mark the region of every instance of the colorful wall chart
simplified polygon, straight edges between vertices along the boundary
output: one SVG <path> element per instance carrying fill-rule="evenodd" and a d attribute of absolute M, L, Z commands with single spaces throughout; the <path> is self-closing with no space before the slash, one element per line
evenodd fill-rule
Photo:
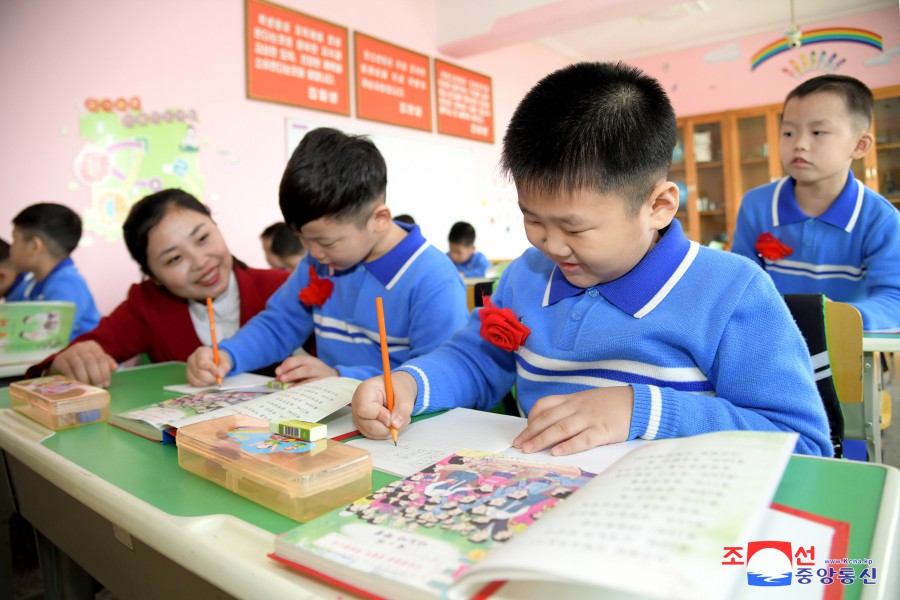
<path fill-rule="evenodd" d="M 348 32 L 346 28 L 282 7 L 259 0 L 245 0 L 247 98 L 277 102 L 305 108 L 316 109 L 349 116 Z"/>
<path fill-rule="evenodd" d="M 87 99 L 84 104 L 87 110 L 79 119 L 80 136 L 86 141 L 72 162 L 76 180 L 90 188 L 91 204 L 82 215 L 84 229 L 102 237 L 111 243 L 122 238 L 121 226 L 131 206 L 143 196 L 165 188 L 178 187 L 202 198 L 205 187 L 198 168 L 199 143 L 197 134 L 198 120 L 196 110 L 171 108 L 151 111 L 142 109 L 140 98 Z"/>

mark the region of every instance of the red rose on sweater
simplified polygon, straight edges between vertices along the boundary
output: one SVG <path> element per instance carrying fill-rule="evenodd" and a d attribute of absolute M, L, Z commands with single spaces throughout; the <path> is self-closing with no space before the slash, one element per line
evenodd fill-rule
<path fill-rule="evenodd" d="M 490 300 L 490 296 L 483 296 L 484 306 L 479 312 L 479 317 L 481 321 L 480 335 L 487 341 L 506 351 L 513 351 L 519 348 L 525 341 L 530 333 L 530 329 L 521 322 L 509 308 L 497 308 Z"/>
<path fill-rule="evenodd" d="M 310 282 L 298 295 L 300 302 L 307 306 L 322 306 L 331 295 L 335 284 L 330 279 L 324 278 L 320 278 L 315 271 L 314 266 L 309 267 Z"/>
<path fill-rule="evenodd" d="M 755 245 L 756 249 L 763 258 L 770 260 L 778 260 L 787 257 L 793 253 L 792 248 L 784 244 L 770 233 L 767 232 L 760 235 Z"/>

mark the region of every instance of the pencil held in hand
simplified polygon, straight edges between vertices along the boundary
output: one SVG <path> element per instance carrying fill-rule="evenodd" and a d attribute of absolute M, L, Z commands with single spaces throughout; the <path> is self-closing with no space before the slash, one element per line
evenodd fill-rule
<path fill-rule="evenodd" d="M 208 310 L 210 327 L 211 339 L 214 361 L 218 370 L 220 363 L 220 358 L 218 350 L 215 327 L 213 305 L 213 300 L 211 297 L 207 297 L 206 302 Z M 217 384 L 220 388 L 222 384 L 222 378 L 217 371 L 216 376 Z"/>
<path fill-rule="evenodd" d="M 389 357 L 386 336 L 386 331 L 383 306 L 382 297 L 376 297 L 376 305 L 379 329 L 380 342 L 382 358 L 387 406 L 390 413 L 393 411 L 393 404 L 394 398 Z M 397 428 L 390 424 L 390 429 L 394 444 L 396 447 L 398 433 Z"/>

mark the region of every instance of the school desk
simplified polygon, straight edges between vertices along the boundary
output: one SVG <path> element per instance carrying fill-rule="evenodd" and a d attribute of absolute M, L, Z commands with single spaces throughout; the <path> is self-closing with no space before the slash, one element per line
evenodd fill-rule
<path fill-rule="evenodd" d="M 881 411 L 882 372 L 880 360 L 876 353 L 881 352 L 900 352 L 900 333 L 874 333 L 864 332 L 863 339 L 863 402 L 862 413 L 845 413 L 845 430 L 861 432 L 866 444 L 869 460 L 878 463 L 882 461 Z"/>
<path fill-rule="evenodd" d="M 86 588 L 86 570 L 120 598 L 203 598 L 229 596 L 241 598 L 339 598 L 347 595 L 281 566 L 265 556 L 274 549 L 274 536 L 297 524 L 178 467 L 176 446 L 158 444 L 102 423 L 52 433 L 9 408 L 8 388 L 0 391 L 0 447 L 8 476 L 0 471 L 0 515 L 6 515 L 12 506 L 37 529 L 42 556 L 56 561 L 46 565 L 45 584 L 76 592 Z M 892 467 L 859 462 L 792 456 L 774 501 L 851 524 L 849 556 L 871 558 L 877 569 L 877 586 L 845 586 L 847 600 L 900 598 L 900 550 L 897 533 L 900 516 L 900 472 Z M 120 371 L 113 376 L 111 410 L 120 411 L 149 403 L 159 397 L 163 385 L 184 381 L 183 363 L 167 363 Z M 394 478 L 377 472 L 372 478 L 375 488 Z"/>

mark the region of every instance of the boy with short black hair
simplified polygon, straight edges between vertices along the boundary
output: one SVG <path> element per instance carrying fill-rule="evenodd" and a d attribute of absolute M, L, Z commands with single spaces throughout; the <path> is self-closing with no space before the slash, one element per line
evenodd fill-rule
<path fill-rule="evenodd" d="M 490 262 L 483 253 L 477 251 L 475 247 L 476 232 L 474 227 L 466 222 L 459 221 L 453 224 L 448 235 L 449 250 L 448 255 L 464 278 L 471 278 L 484 277 L 486 271 L 490 266 Z"/>
<path fill-rule="evenodd" d="M 383 297 L 389 354 L 393 366 L 434 349 L 465 323 L 467 313 L 465 287 L 448 259 L 422 237 L 418 226 L 397 225 L 385 203 L 387 177 L 385 161 L 375 145 L 365 137 L 347 135 L 334 129 L 320 128 L 306 134 L 289 160 L 279 189 L 280 205 L 286 223 L 299 235 L 308 253 L 283 286 L 270 299 L 266 309 L 251 320 L 235 336 L 219 344 L 222 365 L 216 368 L 210 348 L 200 348 L 188 360 L 188 380 L 195 385 L 214 384 L 217 375 L 252 370 L 288 357 L 314 330 L 318 357 L 290 356 L 275 370 L 279 381 L 306 381 L 336 375 L 364 379 L 382 371 L 376 297 Z"/>
<path fill-rule="evenodd" d="M 100 315 L 88 286 L 69 256 L 77 246 L 82 234 L 81 218 L 67 206 L 51 203 L 38 203 L 25 208 L 13 220 L 13 241 L 10 247 L 10 260 L 14 269 L 20 274 L 7 296 L 8 301 L 69 301 L 75 303 L 75 314 L 71 339 L 90 331 L 99 323 Z"/>
<path fill-rule="evenodd" d="M 11 288 L 17 277 L 17 273 L 11 263 L 9 256 L 10 245 L 4 240 L 0 238 L 0 301 L 4 300 L 7 293 Z"/>
<path fill-rule="evenodd" d="M 275 223 L 264 230 L 261 238 L 267 262 L 272 268 L 293 271 L 305 255 L 306 251 L 294 231 L 285 223 Z"/>
<path fill-rule="evenodd" d="M 832 300 L 850 303 L 860 311 L 865 329 L 900 328 L 900 214 L 891 203 L 856 179 L 850 168 L 852 161 L 863 157 L 872 147 L 874 141 L 870 129 L 874 99 L 865 83 L 851 77 L 831 74 L 815 77 L 801 84 L 789 93 L 785 101 L 781 129 L 780 156 L 787 177 L 746 192 L 739 211 L 732 251 L 753 259 L 767 271 L 782 294 L 821 293 Z"/>
<path fill-rule="evenodd" d="M 580 63 L 555 72 L 540 81 L 518 105 L 505 135 L 502 164 L 515 182 L 528 240 L 535 246 L 508 266 L 484 308 L 474 311 L 466 327 L 433 352 L 404 364 L 393 374 L 394 414 L 385 408 L 383 378 L 365 381 L 353 396 L 353 418 L 360 432 L 372 438 L 388 438 L 390 425 L 402 429 L 411 415 L 458 406 L 492 408 L 515 383 L 518 403 L 529 424 L 512 444 L 528 453 L 551 447 L 554 454 L 566 454 L 605 444 L 637 438 L 650 439 L 687 436 L 720 430 L 758 430 L 798 432 L 797 453 L 830 456 L 833 452 L 824 408 L 817 392 L 805 342 L 769 278 L 744 258 L 709 249 L 686 239 L 675 216 L 679 205 L 677 185 L 667 179 L 677 135 L 674 111 L 660 83 L 638 70 L 620 63 Z"/>

